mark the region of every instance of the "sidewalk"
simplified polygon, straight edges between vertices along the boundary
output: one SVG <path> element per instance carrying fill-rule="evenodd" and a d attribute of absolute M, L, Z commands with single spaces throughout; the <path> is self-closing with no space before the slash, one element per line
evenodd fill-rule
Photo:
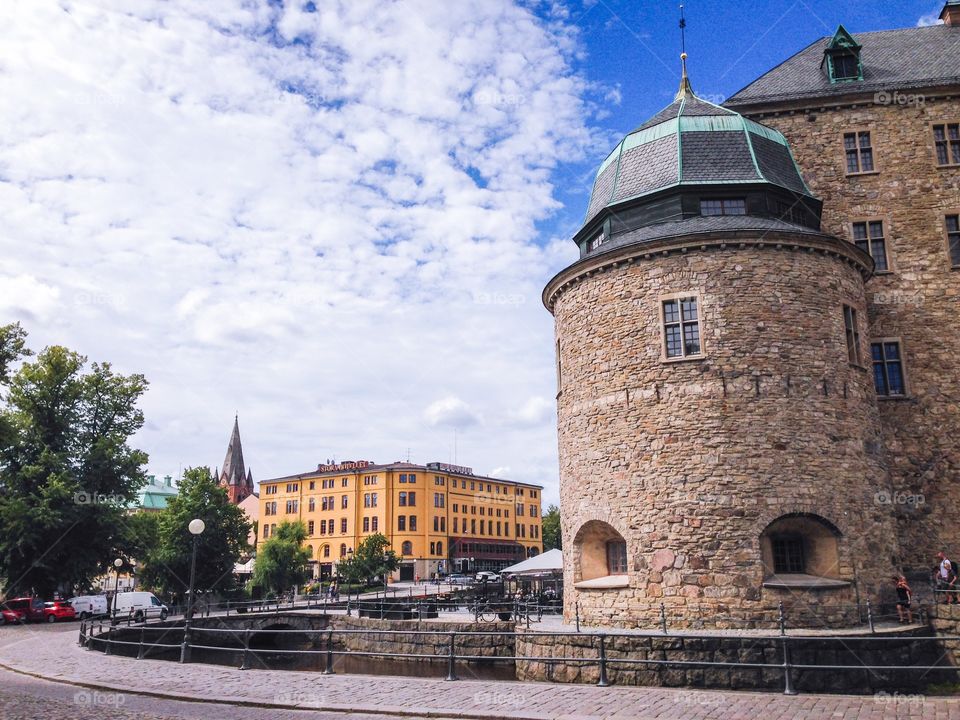
<path fill-rule="evenodd" d="M 899 718 L 960 719 L 960 699 L 909 696 L 878 696 L 803 695 L 790 697 L 771 693 L 704 691 L 685 689 L 616 687 L 466 680 L 452 682 L 414 677 L 389 677 L 268 670 L 243 671 L 229 667 L 126 658 L 78 648 L 76 626 L 67 631 L 25 636 L 23 640 L 0 648 L 0 666 L 38 677 L 72 683 L 108 692 L 144 694 L 182 700 L 274 707 L 381 713 L 419 717 L 578 720 L 667 718 L 671 720 L 720 719 L 726 720 L 846 718 Z"/>

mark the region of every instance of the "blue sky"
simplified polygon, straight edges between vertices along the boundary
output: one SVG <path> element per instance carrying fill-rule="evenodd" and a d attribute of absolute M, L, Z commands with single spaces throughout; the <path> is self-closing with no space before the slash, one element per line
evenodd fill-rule
<path fill-rule="evenodd" d="M 933 22 L 944 4 L 936 0 L 869 1 L 833 2 L 826 0 L 742 0 L 735 2 L 716 0 L 687 0 L 684 4 L 689 71 L 695 92 L 718 104 L 768 70 L 821 37 L 832 35 L 841 23 L 852 33 L 908 27 Z M 619 103 L 596 98 L 611 114 L 595 123 L 617 140 L 671 101 L 680 78 L 680 34 L 678 26 L 680 3 L 621 0 L 591 1 L 567 4 L 570 23 L 577 27 L 584 54 L 575 65 L 594 83 L 617 92 Z M 583 189 L 602 157 L 568 167 L 559 175 L 564 211 L 553 219 L 547 230 L 572 235 L 582 219 L 590 188 Z"/>
<path fill-rule="evenodd" d="M 671 101 L 679 80 L 677 4 L 610 0 L 562 3 L 503 0 L 340 0 L 286 4 L 268 0 L 27 0 L 0 3 L 0 98 L 0 322 L 21 321 L 35 348 L 60 343 L 125 372 L 144 372 L 151 384 L 142 404 L 148 421 L 135 442 L 150 455 L 150 471 L 175 474 L 184 466 L 221 464 L 235 413 L 239 413 L 245 456 L 257 480 L 304 471 L 328 459 L 452 461 L 491 475 L 545 484 L 547 502 L 558 497 L 553 322 L 539 300 L 545 281 L 577 256 L 570 239 L 582 219 L 595 169 L 621 136 Z M 687 3 L 689 66 L 695 90 L 716 102 L 843 22 L 851 32 L 913 26 L 939 12 L 939 2 L 691 2 Z"/>

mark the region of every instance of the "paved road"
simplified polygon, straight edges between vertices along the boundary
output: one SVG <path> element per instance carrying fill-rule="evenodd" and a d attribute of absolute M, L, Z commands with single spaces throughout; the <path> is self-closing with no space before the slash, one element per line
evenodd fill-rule
<path fill-rule="evenodd" d="M 0 628 L 0 665 L 52 679 L 86 686 L 82 688 L 4 673 L 0 674 L 0 718 L 15 718 L 72 717 L 85 718 L 262 718 L 306 717 L 293 708 L 312 711 L 308 717 L 422 717 L 501 718 L 541 720 L 578 720 L 667 718 L 671 720 L 778 720 L 923 718 L 933 720 L 960 719 L 960 700 L 925 697 L 806 695 L 791 697 L 770 693 L 705 691 L 662 688 L 639 688 L 465 680 L 452 683 L 426 678 L 405 678 L 267 670 L 242 671 L 229 667 L 132 659 L 83 650 L 76 645 L 76 627 Z M 232 703 L 257 704 L 261 708 L 223 707 Z M 208 700 L 210 705 L 182 701 L 190 698 Z M 144 697 L 148 693 L 167 695 L 167 699 Z"/>

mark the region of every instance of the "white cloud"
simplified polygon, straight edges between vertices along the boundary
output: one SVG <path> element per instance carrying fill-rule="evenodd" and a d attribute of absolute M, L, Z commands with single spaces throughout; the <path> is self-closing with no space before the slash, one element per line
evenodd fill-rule
<path fill-rule="evenodd" d="M 427 424 L 432 427 L 448 427 L 461 429 L 482 423 L 481 419 L 476 411 L 458 397 L 449 396 L 431 403 L 424 411 L 424 418 Z"/>
<path fill-rule="evenodd" d="M 538 396 L 528 398 L 520 407 L 510 412 L 511 419 L 519 426 L 532 427 L 545 424 L 553 424 L 555 420 L 555 405 L 554 401 Z"/>
<path fill-rule="evenodd" d="M 943 5 L 941 4 L 940 6 L 928 13 L 921 16 L 917 22 L 917 27 L 925 27 L 944 23 L 939 18 Z"/>
<path fill-rule="evenodd" d="M 450 449 L 449 429 L 496 417 L 505 421 L 460 439 L 459 459 L 481 471 L 510 466 L 522 480 L 552 483 L 556 476 L 556 438 L 543 405 L 516 406 L 518 397 L 550 397 L 554 386 L 552 320 L 538 300 L 544 281 L 576 255 L 573 244 L 540 237 L 537 225 L 559 208 L 552 175 L 598 141 L 584 120 L 595 106 L 570 61 L 581 49 L 561 13 L 541 22 L 525 5 L 504 0 L 316 3 L 317 13 L 261 1 L 217 0 L 33 0 L 0 4 L 4 41 L 0 46 L 0 255 L 5 259 L 0 320 L 23 319 L 35 347 L 58 342 L 152 381 L 144 405 L 149 422 L 138 440 L 161 475 L 182 465 L 220 463 L 235 411 L 239 412 L 246 455 L 259 479 L 302 470 L 329 456 L 396 460 L 410 448 L 414 460 L 441 459 Z M 439 396 L 441 404 L 425 415 L 422 409 Z"/>

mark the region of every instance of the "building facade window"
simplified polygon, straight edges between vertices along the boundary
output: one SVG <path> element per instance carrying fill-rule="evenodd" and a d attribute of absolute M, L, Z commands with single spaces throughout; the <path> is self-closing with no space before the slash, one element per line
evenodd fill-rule
<path fill-rule="evenodd" d="M 371 507 L 377 507 L 378 505 L 378 493 L 374 492 L 372 493 L 371 494 Z"/>
<path fill-rule="evenodd" d="M 869 173 L 875 171 L 874 154 L 871 142 L 871 133 L 867 131 L 858 131 L 843 134 L 847 174 Z"/>
<path fill-rule="evenodd" d="M 870 255 L 874 261 L 876 272 L 884 272 L 889 270 L 883 222 L 882 220 L 859 221 L 852 224 L 854 242 L 856 246 Z"/>
<path fill-rule="evenodd" d="M 439 555 L 443 555 L 443 542 L 438 540 L 437 544 L 437 548 L 436 553 Z"/>
<path fill-rule="evenodd" d="M 950 260 L 952 267 L 960 267 L 960 215 L 946 215 L 945 222 Z"/>
<path fill-rule="evenodd" d="M 308 511 L 310 512 L 314 512 L 315 510 L 315 498 L 312 497 L 308 499 Z"/>
<path fill-rule="evenodd" d="M 606 543 L 606 548 L 607 570 L 608 575 L 622 575 L 627 573 L 627 558 L 626 541 L 612 540 Z"/>
<path fill-rule="evenodd" d="M 937 161 L 938 165 L 943 166 L 960 164 L 960 123 L 947 123 L 943 124 L 935 124 L 933 128 Z"/>
<path fill-rule="evenodd" d="M 378 518 L 379 517 L 375 516 L 372 519 L 372 528 L 373 532 L 377 532 L 378 530 Z"/>
<path fill-rule="evenodd" d="M 406 532 L 406 516 L 400 514 L 397 518 L 398 523 L 397 528 L 399 532 Z"/>
<path fill-rule="evenodd" d="M 796 574 L 805 572 L 805 567 L 802 536 L 797 535 L 776 535 L 771 538 L 771 542 L 773 554 L 774 572 L 778 574 Z"/>
<path fill-rule="evenodd" d="M 399 506 L 403 507 L 407 506 L 407 492 L 403 491 L 399 493 Z"/>
<path fill-rule="evenodd" d="M 348 500 L 349 496 L 348 495 L 344 495 L 342 496 L 341 497 L 341 508 L 343 509 L 347 509 L 348 507 Z"/>
<path fill-rule="evenodd" d="M 340 534 L 346 534 L 348 530 L 348 523 L 347 518 L 342 518 L 340 524 Z"/>
<path fill-rule="evenodd" d="M 899 340 L 883 340 L 871 343 L 871 351 L 876 392 L 880 396 L 888 397 L 905 396 L 906 391 L 901 352 Z"/>
<path fill-rule="evenodd" d="M 362 524 L 363 532 L 366 533 L 370 531 L 370 518 L 368 517 L 364 517 L 362 521 Z"/>
<path fill-rule="evenodd" d="M 341 544 L 340 549 L 340 557 L 345 557 L 347 554 L 347 548 L 346 544 Z"/>
<path fill-rule="evenodd" d="M 858 366 L 862 365 L 860 346 L 860 339 L 858 323 L 857 312 L 854 308 L 844 303 L 843 308 L 845 332 L 849 362 L 854 365 Z"/>
<path fill-rule="evenodd" d="M 700 215 L 705 216 L 746 215 L 746 205 L 745 198 L 726 198 L 712 199 L 701 199 L 700 204 Z"/>
<path fill-rule="evenodd" d="M 328 545 L 324 545 L 323 548 L 323 557 L 325 558 L 329 558 L 330 556 L 330 546 Z"/>
<path fill-rule="evenodd" d="M 298 500 L 286 500 L 286 513 L 289 514 L 297 513 L 298 509 Z"/>
<path fill-rule="evenodd" d="M 434 506 L 438 508 L 445 508 L 445 497 L 443 493 L 434 493 Z"/>
<path fill-rule="evenodd" d="M 369 493 L 365 493 L 364 496 L 364 507 L 367 508 L 371 507 L 371 497 Z"/>
<path fill-rule="evenodd" d="M 411 541 L 403 541 L 401 548 L 401 554 L 406 556 L 413 555 L 413 546 Z"/>
<path fill-rule="evenodd" d="M 314 521 L 310 520 L 312 521 L 308 521 L 308 535 L 312 536 L 314 533 L 315 528 Z"/>
<path fill-rule="evenodd" d="M 278 485 L 270 485 L 265 487 L 264 494 L 269 495 L 273 494 L 277 494 L 278 490 Z"/>
<path fill-rule="evenodd" d="M 605 233 L 602 231 L 589 240 L 588 249 L 591 251 L 595 250 L 601 246 L 604 242 L 606 238 Z"/>
<path fill-rule="evenodd" d="M 408 524 L 410 532 L 415 532 L 417 529 L 417 517 L 414 515 L 409 516 L 409 520 Z"/>
<path fill-rule="evenodd" d="M 698 305 L 697 297 L 680 297 L 663 300 L 661 305 L 663 332 L 663 348 L 666 359 L 701 356 L 702 351 Z"/>
<path fill-rule="evenodd" d="M 430 542 L 429 547 L 429 553 L 431 556 L 436 554 L 436 543 L 434 542 Z"/>

